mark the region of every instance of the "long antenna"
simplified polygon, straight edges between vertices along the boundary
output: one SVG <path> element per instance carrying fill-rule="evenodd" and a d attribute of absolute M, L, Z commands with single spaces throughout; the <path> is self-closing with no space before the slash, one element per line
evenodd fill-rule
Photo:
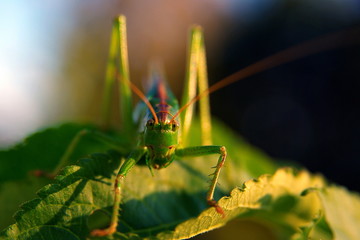
<path fill-rule="evenodd" d="M 126 82 L 130 85 L 130 86 L 133 92 L 146 104 L 154 118 L 155 122 L 155 124 L 158 124 L 159 122 L 158 118 L 154 109 L 149 101 L 139 88 L 136 85 L 129 81 Z"/>
<path fill-rule="evenodd" d="M 360 43 L 360 28 L 352 28 L 352 29 L 334 33 L 307 41 L 284 50 L 263 59 L 240 70 L 214 84 L 193 98 L 179 109 L 177 113 L 173 116 L 171 120 L 175 119 L 177 116 L 189 106 L 197 101 L 202 97 L 218 90 L 235 82 L 246 78 L 253 75 L 286 63 L 291 62 L 316 53 L 332 49 L 339 46 L 343 46 Z"/>

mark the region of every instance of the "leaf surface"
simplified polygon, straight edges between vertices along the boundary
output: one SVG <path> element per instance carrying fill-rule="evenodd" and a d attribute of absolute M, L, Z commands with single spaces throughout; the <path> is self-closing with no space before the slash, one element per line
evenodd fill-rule
<path fill-rule="evenodd" d="M 129 231 L 135 222 L 140 236 L 144 231 L 152 234 L 168 228 L 198 214 L 207 207 L 205 197 L 208 186 L 209 174 L 213 171 L 210 167 L 215 165 L 217 156 L 203 158 L 187 159 L 174 163 L 167 169 L 156 172 L 155 177 L 152 177 L 146 166 L 141 165 L 134 168 L 126 182 L 124 192 L 121 230 Z M 14 212 L 14 208 L 21 202 L 34 197 L 35 190 L 51 181 L 39 179 L 29 175 L 29 171 L 38 169 L 47 170 L 54 169 L 76 134 L 84 129 L 96 130 L 95 126 L 69 123 L 35 133 L 23 142 L 8 150 L 0 151 L 0 200 L 1 206 L 12 206 L 0 208 L 5 220 L 1 224 L 9 224 L 10 215 Z M 41 226 L 61 222 L 61 217 L 50 220 L 40 212 L 49 213 L 63 209 L 78 196 L 74 192 L 80 192 L 91 199 L 101 198 L 101 205 L 95 204 L 84 213 L 88 218 L 90 213 L 96 209 L 104 209 L 108 211 L 112 204 L 112 180 L 108 177 L 113 176 L 115 170 L 97 176 L 103 180 L 94 179 L 94 169 L 86 167 L 86 175 L 81 175 L 85 172 L 74 170 L 78 167 L 73 166 L 67 169 L 61 174 L 68 177 L 59 177 L 54 184 L 47 186 L 38 193 L 38 199 L 24 205 L 21 211 L 16 216 L 17 225 L 12 225 L 19 233 L 19 237 L 24 234 L 22 226 Z M 245 168 L 247 159 L 260 164 L 265 172 L 272 172 L 275 168 L 266 155 L 259 153 L 244 142 L 235 137 L 231 132 L 220 124 L 214 129 L 215 139 L 223 139 L 222 145 L 233 144 L 234 148 L 229 149 L 229 157 L 220 180 L 221 186 L 216 193 L 217 198 L 230 190 L 236 182 L 242 181 L 249 176 L 256 177 L 259 171 L 252 173 Z M 76 158 L 85 156 L 92 152 L 106 152 L 110 147 L 89 137 L 85 137 L 79 143 L 71 157 L 73 162 Z M 110 161 L 120 161 L 120 156 L 116 159 L 112 159 L 111 155 L 95 155 L 80 162 L 99 163 L 96 170 L 100 169 Z M 192 145 L 198 145 L 198 121 L 193 123 L 192 140 Z M 165 199 L 166 204 L 171 206 L 172 211 L 164 211 L 163 204 L 159 199 Z M 46 201 L 55 199 L 59 202 L 55 205 L 49 201 L 51 208 L 45 206 Z M 81 219 L 86 223 L 86 219 L 70 213 L 71 219 Z M 59 189 L 50 194 L 45 189 Z M 75 177 L 79 180 L 74 182 L 67 181 Z M 243 150 L 239 157 L 236 148 Z M 75 172 L 80 174 L 67 174 L 66 171 Z M 112 160 L 100 161 L 98 157 Z M 95 191 L 101 191 L 95 196 L 91 195 Z M 16 169 L 15 173 L 11 175 L 11 169 Z M 88 181 L 80 181 L 84 178 L 90 178 Z M 36 218 L 29 212 L 36 212 Z M 65 197 L 74 196 L 70 200 Z M 28 218 L 22 218 L 28 214 L 30 214 Z M 59 209 L 55 207 L 65 205 Z M 41 198 L 48 194 L 47 198 Z M 39 204 L 34 205 L 38 200 Z M 33 222 L 37 219 L 37 224 Z M 69 223 L 65 226 L 73 225 Z"/>
<path fill-rule="evenodd" d="M 95 126 L 91 125 L 70 123 L 66 123 L 61 125 L 45 129 L 31 135 L 22 142 L 8 149 L 0 150 L 0 229 L 1 229 L 13 222 L 12 216 L 17 210 L 20 204 L 35 197 L 37 191 L 43 186 L 51 182 L 45 178 L 36 178 L 31 175 L 31 171 L 38 170 L 50 171 L 54 169 L 58 163 L 76 134 L 85 129 L 90 130 L 96 130 Z M 70 158 L 70 162 L 74 162 L 78 159 L 85 156 L 90 153 L 97 152 L 104 152 L 110 148 L 103 143 L 88 136 L 84 136 L 79 143 Z"/>
<path fill-rule="evenodd" d="M 211 166 L 215 165 L 217 156 L 211 156 L 179 159 L 166 169 L 156 172 L 153 177 L 145 165 L 138 165 L 129 173 L 123 186 L 122 200 L 118 232 L 111 236 L 96 239 L 185 239 L 221 227 L 233 220 L 241 220 L 240 224 L 259 226 L 270 239 L 288 239 L 299 240 L 311 238 L 331 239 L 335 236 L 346 237 L 350 239 L 358 234 L 356 226 L 359 222 L 358 212 L 349 207 L 347 211 L 354 211 L 350 215 L 335 213 L 341 204 L 341 198 L 349 205 L 357 207 L 360 201 L 358 197 L 343 190 L 330 188 L 321 176 L 312 175 L 306 171 L 298 172 L 289 168 L 279 169 L 273 174 L 275 166 L 268 157 L 239 138 L 232 134 L 230 130 L 216 122 L 214 133 L 215 144 L 227 146 L 229 154 L 226 164 L 221 173 L 220 184 L 215 195 L 216 200 L 222 197 L 219 203 L 227 215 L 225 219 L 212 208 L 208 208 L 205 199 Z M 28 188 L 30 192 L 23 195 L 34 197 L 33 190 L 47 184 L 38 191 L 34 199 L 23 204 L 15 216 L 15 223 L 3 231 L 0 236 L 7 239 L 87 239 L 91 229 L 108 226 L 113 200 L 113 183 L 115 175 L 125 155 L 115 151 L 105 152 L 109 147 L 100 142 L 85 138 L 72 157 L 85 156 L 77 164 L 66 167 L 54 181 L 45 181 L 29 176 L 28 171 L 43 166 L 44 161 L 50 161 L 45 157 L 36 165 L 18 165 L 22 173 L 17 175 L 5 174 L 0 185 L 0 202 L 3 207 L 13 196 L 20 195 L 15 189 L 23 190 Z M 48 166 L 51 170 L 62 155 L 62 151 L 71 139 L 84 125 L 65 124 L 57 128 L 48 129 L 27 139 L 27 143 L 0 153 L 0 157 L 8 154 L 9 159 L 2 159 L 2 166 L 9 167 L 9 160 L 20 163 L 31 150 L 40 146 L 41 138 L 49 149 L 63 129 L 71 129 L 66 141 L 58 141 L 57 151 L 49 151 L 49 156 L 56 159 Z M 198 125 L 197 121 L 193 125 L 191 144 L 198 145 Z M 92 149 L 101 152 L 87 155 Z M 259 176 L 264 173 L 271 173 Z"/>
<path fill-rule="evenodd" d="M 324 208 L 326 219 L 333 232 L 335 239 L 349 240 L 356 239 L 360 239 L 360 198 L 359 194 L 350 192 L 343 187 L 335 186 L 331 186 L 319 192 L 319 195 L 322 201 Z"/>

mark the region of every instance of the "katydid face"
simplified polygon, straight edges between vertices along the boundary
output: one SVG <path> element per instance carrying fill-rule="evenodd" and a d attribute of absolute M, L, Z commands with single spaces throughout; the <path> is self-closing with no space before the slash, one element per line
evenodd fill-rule
<path fill-rule="evenodd" d="M 174 159 L 174 153 L 175 149 L 178 144 L 178 131 L 179 125 L 175 120 L 171 121 L 167 120 L 165 122 L 161 122 L 155 123 L 154 119 L 150 119 L 147 123 L 145 128 L 144 137 L 144 145 L 148 148 L 149 154 L 147 161 L 147 165 L 155 169 L 159 169 L 167 167 Z"/>

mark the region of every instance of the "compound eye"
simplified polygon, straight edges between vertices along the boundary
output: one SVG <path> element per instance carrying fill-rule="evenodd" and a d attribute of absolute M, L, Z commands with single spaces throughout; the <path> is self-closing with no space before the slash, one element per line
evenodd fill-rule
<path fill-rule="evenodd" d="M 173 121 L 172 126 L 172 131 L 176 131 L 179 127 L 179 124 L 175 121 Z"/>
<path fill-rule="evenodd" d="M 146 126 L 149 127 L 153 127 L 154 125 L 154 121 L 155 120 L 151 119 L 147 121 Z"/>

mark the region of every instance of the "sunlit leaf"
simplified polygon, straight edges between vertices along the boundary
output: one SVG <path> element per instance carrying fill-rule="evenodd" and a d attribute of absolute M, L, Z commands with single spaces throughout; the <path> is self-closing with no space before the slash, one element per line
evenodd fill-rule
<path fill-rule="evenodd" d="M 342 187 L 335 186 L 331 186 L 318 193 L 322 201 L 324 208 L 326 219 L 334 235 L 334 239 L 349 240 L 360 239 L 360 198 L 359 194 L 350 192 Z"/>
<path fill-rule="evenodd" d="M 335 235 L 340 239 L 356 239 L 360 220 L 357 210 L 360 203 L 359 197 L 337 187 L 329 187 L 321 176 L 311 174 L 304 170 L 300 172 L 290 168 L 279 169 L 273 174 L 274 166 L 268 157 L 232 134 L 229 130 L 217 122 L 214 132 L 215 144 L 225 145 L 229 153 L 215 196 L 226 215 L 225 219 L 212 208 L 208 207 L 205 200 L 211 168 L 216 162 L 217 156 L 211 156 L 179 159 L 166 169 L 155 172 L 153 177 L 145 164 L 140 163 L 128 175 L 123 186 L 122 199 L 118 231 L 112 236 L 97 239 L 185 239 L 221 227 L 236 220 L 234 223 L 247 226 L 246 230 L 262 229 L 261 237 L 265 236 L 269 239 L 281 239 L 304 240 L 309 238 L 333 239 Z M 30 193 L 23 192 L 25 196 L 34 197 L 32 192 L 45 184 L 33 199 L 23 204 L 15 216 L 15 223 L 3 231 L 0 236 L 7 239 L 87 239 L 92 229 L 108 226 L 113 202 L 113 185 L 114 177 L 125 155 L 113 150 L 105 153 L 109 147 L 93 139 L 84 139 L 75 155 L 84 157 L 76 164 L 64 168 L 55 180 L 39 180 L 26 172 L 41 166 L 18 167 L 24 172 L 13 179 L 4 177 L 1 185 L 0 194 L 4 194 L 0 201 L 9 202 L 12 196 L 19 196 L 19 192 L 28 188 Z M 69 139 L 84 127 L 70 124 L 54 129 L 50 129 L 35 135 L 35 139 L 43 134 L 44 145 L 53 144 L 52 139 L 56 140 L 53 134 L 69 127 L 73 129 Z M 37 151 L 45 151 L 29 137 L 26 144 L 7 151 L 23 160 L 22 151 L 27 154 L 31 146 L 36 146 Z M 193 132 L 192 145 L 198 145 L 198 127 L 195 121 Z M 69 140 L 57 142 L 59 149 L 66 149 Z M 90 154 L 88 140 L 100 153 Z M 62 154 L 60 150 L 53 157 L 58 161 Z M 6 167 L 8 159 L 1 159 Z M 9 159 L 16 162 L 17 157 Z M 340 207 L 345 211 L 339 212 Z"/>

